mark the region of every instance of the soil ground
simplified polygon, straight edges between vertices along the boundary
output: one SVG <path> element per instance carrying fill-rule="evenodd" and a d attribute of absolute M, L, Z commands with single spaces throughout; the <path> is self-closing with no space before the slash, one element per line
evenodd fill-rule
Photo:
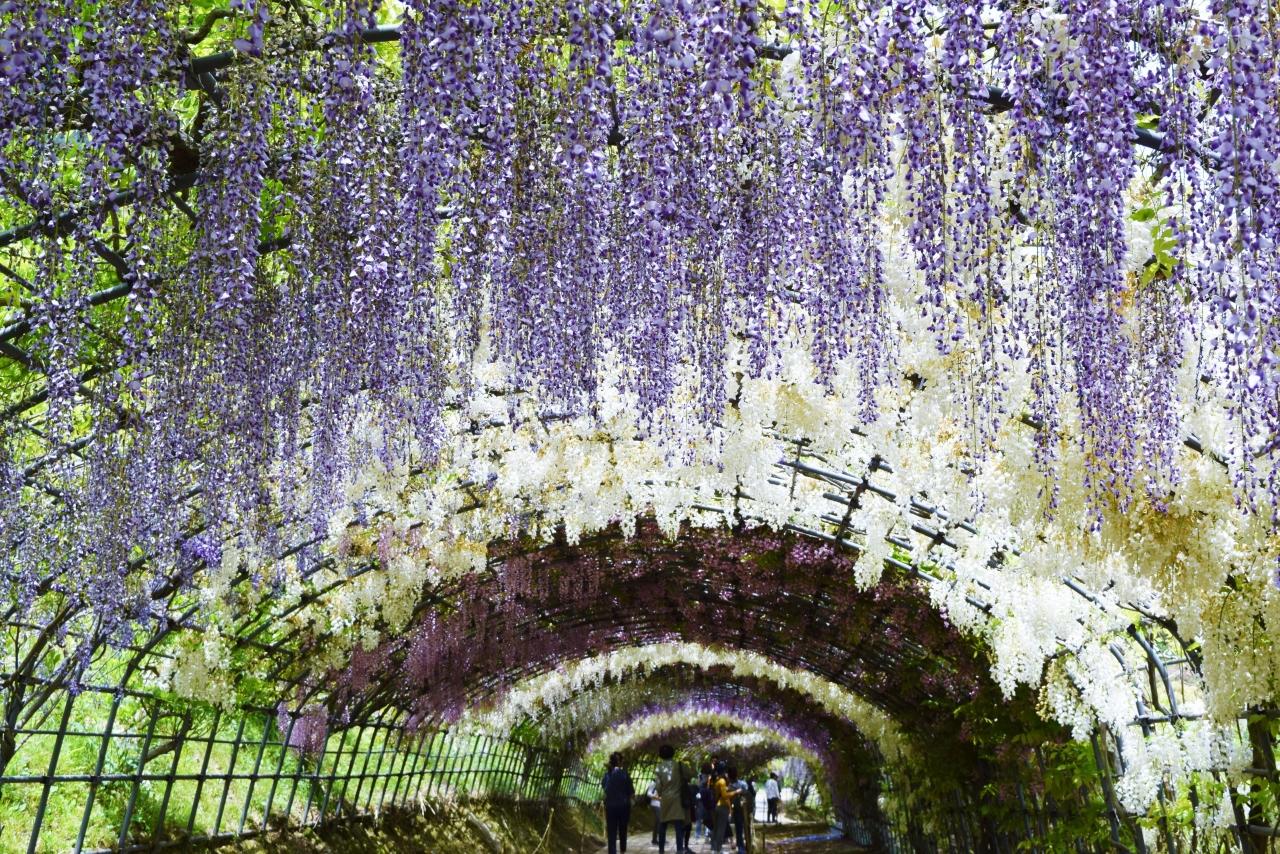
<path fill-rule="evenodd" d="M 803 824 L 789 825 L 784 824 L 763 828 L 764 853 L 769 854 L 850 854 L 867 850 L 845 839 L 834 838 L 827 824 Z"/>
<path fill-rule="evenodd" d="M 593 854 L 603 842 L 603 828 L 596 812 L 571 805 L 561 805 L 550 811 L 547 807 L 484 801 L 424 804 L 414 810 L 400 808 L 373 819 L 344 822 L 326 827 L 269 834 L 219 849 L 238 854 L 322 854 L 329 851 L 345 854 L 510 854 Z"/>

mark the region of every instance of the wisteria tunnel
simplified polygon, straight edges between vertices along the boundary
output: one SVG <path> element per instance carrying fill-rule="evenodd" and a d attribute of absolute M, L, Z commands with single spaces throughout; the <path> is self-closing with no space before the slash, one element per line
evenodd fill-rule
<path fill-rule="evenodd" d="M 1245 852 L 1280 851 L 1280 509 L 1280 5 L 1268 0 L 0 0 L 0 775 L 0 853 L 160 850 L 530 852 L 825 852 Z"/>

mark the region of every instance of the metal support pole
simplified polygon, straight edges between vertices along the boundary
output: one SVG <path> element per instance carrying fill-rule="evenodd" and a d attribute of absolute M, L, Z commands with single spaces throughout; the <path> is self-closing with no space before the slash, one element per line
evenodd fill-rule
<path fill-rule="evenodd" d="M 196 788 L 193 797 L 191 811 L 188 819 L 187 832 L 188 837 L 193 835 L 201 797 L 209 766 L 212 750 L 217 737 L 218 728 L 221 720 L 221 709 L 216 709 L 214 715 L 201 766 L 196 782 Z"/>
<path fill-rule="evenodd" d="M 227 771 L 224 778 L 222 791 L 211 835 L 216 837 L 220 832 L 220 826 L 232 782 L 234 771 L 243 737 L 246 721 L 243 715 L 239 720 Z"/>
<path fill-rule="evenodd" d="M 47 772 L 36 811 L 27 850 L 29 854 L 34 854 L 38 851 L 40 834 L 62 747 L 76 695 L 68 692 L 60 724 L 51 753 Z"/>
<path fill-rule="evenodd" d="M 391 800 L 393 804 L 399 803 L 401 786 L 416 773 L 419 761 L 423 761 L 422 748 L 428 732 L 424 729 L 417 733 L 417 743 L 412 747 L 406 750 L 403 754 L 400 769 L 395 778 L 395 782 L 391 795 Z M 406 790 L 406 799 L 409 795 L 408 789 Z"/>
<path fill-rule="evenodd" d="M 181 758 L 186 742 L 186 732 L 190 725 L 190 718 L 183 718 L 184 722 L 179 727 L 174 736 L 173 753 L 166 779 L 165 791 L 157 814 L 152 833 L 153 840 L 159 840 L 162 834 L 166 815 Z"/>
<path fill-rule="evenodd" d="M 391 752 L 391 760 L 386 774 L 381 777 L 381 793 L 378 800 L 377 812 L 381 813 L 388 790 L 395 775 L 395 760 L 401 756 L 400 750 L 405 734 L 404 725 L 395 726 L 396 736 L 395 745 Z M 378 776 L 381 772 L 382 763 L 386 753 L 387 742 L 391 739 L 389 731 L 384 741 L 383 751 L 380 755 L 378 766 L 375 770 L 375 785 L 371 786 L 369 798 L 366 804 L 366 810 L 372 808 L 372 799 L 374 790 L 377 786 Z"/>
<path fill-rule="evenodd" d="M 358 809 L 359 800 L 367 777 L 369 764 L 380 734 L 383 738 L 383 752 L 385 752 L 385 731 L 382 726 L 383 715 L 380 715 L 378 721 L 370 725 L 370 738 L 368 748 L 365 753 L 364 760 L 361 767 L 361 771 L 356 780 L 357 785 L 354 795 L 349 799 L 352 809 Z"/>
<path fill-rule="evenodd" d="M 127 805 L 121 823 L 120 833 L 118 839 L 117 847 L 124 847 L 127 839 L 141 783 L 141 779 L 144 772 L 151 743 L 159 716 L 158 711 L 149 715 L 148 727 L 139 752 L 137 765 Z"/>
<path fill-rule="evenodd" d="M 104 729 L 88 793 L 74 850 L 75 854 L 79 854 L 83 847 L 91 816 L 92 810 L 100 779 L 104 769 L 107 751 L 110 744 L 116 718 L 123 696 L 120 692 L 116 692 L 113 697 Z"/>
<path fill-rule="evenodd" d="M 243 835 L 251 806 L 253 793 L 259 776 L 262 761 L 271 731 L 277 725 L 271 715 L 264 715 L 264 726 L 263 733 L 255 759 L 251 776 L 248 785 L 247 791 L 238 826 L 237 835 Z M 265 825 L 266 812 L 264 810 L 263 821 Z"/>
<path fill-rule="evenodd" d="M 348 779 L 359 747 L 361 733 L 358 727 L 347 727 L 343 732 L 337 753 L 333 757 L 332 769 L 319 811 L 318 823 L 322 823 L 326 820 L 327 808 L 338 780 L 338 766 L 341 760 L 347 735 L 354 730 L 355 734 L 355 745 L 352 749 L 346 774 Z"/>
<path fill-rule="evenodd" d="M 287 727 L 282 739 L 274 773 L 272 774 L 271 783 L 263 815 L 262 828 L 266 828 L 270 815 L 278 785 L 283 773 L 285 759 L 291 749 L 288 747 L 297 718 L 294 714 L 289 714 Z M 288 815 L 286 810 L 286 821 Z"/>

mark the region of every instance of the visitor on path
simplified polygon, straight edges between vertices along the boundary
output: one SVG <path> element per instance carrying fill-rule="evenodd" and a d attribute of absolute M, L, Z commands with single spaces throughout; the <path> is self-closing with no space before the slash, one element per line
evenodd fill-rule
<path fill-rule="evenodd" d="M 768 779 L 765 784 L 765 794 L 767 806 L 767 823 L 777 823 L 779 818 L 780 788 L 776 772 L 771 772 Z"/>
<path fill-rule="evenodd" d="M 657 831 L 657 843 L 660 854 L 664 854 L 668 824 L 675 824 L 676 854 L 686 852 L 684 830 L 687 811 L 691 805 L 688 801 L 688 783 L 693 775 L 684 763 L 676 761 L 674 748 L 666 743 L 659 748 L 660 762 L 655 772 L 654 784 L 660 799 L 659 825 Z"/>
<path fill-rule="evenodd" d="M 656 783 L 651 783 L 647 793 L 649 800 L 653 817 L 652 845 L 656 846 L 658 843 L 658 833 L 661 822 L 661 802 Z"/>
<path fill-rule="evenodd" d="M 678 841 L 685 852 L 689 851 L 695 824 L 696 815 L 701 806 L 700 801 L 698 780 L 690 767 L 688 776 L 683 788 L 682 801 L 685 811 L 685 822 L 683 826 L 683 839 Z"/>
<path fill-rule="evenodd" d="M 622 756 L 615 752 L 609 758 L 609 769 L 603 777 L 602 784 L 608 842 L 608 854 L 624 854 L 627 850 L 627 832 L 630 816 L 631 806 L 635 796 L 634 786 L 628 771 L 622 767 Z"/>
<path fill-rule="evenodd" d="M 737 854 L 747 854 L 747 840 L 749 832 L 747 825 L 747 817 L 753 801 L 753 791 L 750 783 L 739 780 L 736 766 L 730 765 L 727 770 L 728 787 L 736 793 L 731 801 L 731 814 L 736 846 Z"/>
<path fill-rule="evenodd" d="M 713 765 L 708 763 L 703 765 L 700 770 L 697 810 L 698 831 L 697 836 L 701 839 L 710 840 L 714 819 L 716 798 L 712 789 L 713 777 Z"/>
<path fill-rule="evenodd" d="M 714 827 L 711 840 L 711 854 L 723 854 L 723 845 L 728 833 L 730 813 L 734 798 L 740 794 L 741 788 L 730 784 L 728 777 L 728 767 L 724 762 L 720 762 L 713 771 L 712 789 L 717 797 L 714 815 Z"/>

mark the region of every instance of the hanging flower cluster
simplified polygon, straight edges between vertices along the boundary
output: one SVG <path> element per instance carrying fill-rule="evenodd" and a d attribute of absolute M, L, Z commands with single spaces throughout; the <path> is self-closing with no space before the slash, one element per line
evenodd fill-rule
<path fill-rule="evenodd" d="M 211 627 L 272 605 L 288 611 L 316 668 L 346 669 L 343 700 L 363 697 L 383 673 L 409 667 L 408 694 L 461 667 L 482 614 L 419 614 L 423 584 L 484 568 L 488 541 L 563 530 L 569 540 L 648 514 L 673 535 L 682 525 L 792 524 L 839 538 L 863 557 L 843 568 L 866 588 L 906 549 L 950 623 L 985 640 L 1000 688 L 1044 684 L 1046 709 L 1070 725 L 1124 727 L 1134 714 L 1108 649 L 1141 608 L 1199 642 L 1203 674 L 1183 712 L 1226 718 L 1273 697 L 1280 659 L 1257 627 L 1275 625 L 1277 402 L 1278 35 L 1260 0 L 991 3 L 791 3 L 786 10 L 742 0 L 409 2 L 401 14 L 361 0 L 315 9 L 236 0 L 227 19 L 191 33 L 180 3 L 0 3 L 0 214 L 3 282 L 18 294 L 0 309 L 3 374 L 0 473 L 0 568 L 14 611 L 35 622 L 76 621 L 52 678 L 86 665 L 98 644 L 169 625 L 174 596 L 192 588 Z M 232 640 L 215 631 L 174 660 L 174 685 L 211 684 Z M 1220 763 L 1217 732 L 1166 743 L 1171 778 Z M 944 538 L 914 532 L 909 512 L 928 509 Z M 193 61 L 188 46 L 205 40 L 232 53 Z M 460 709 L 468 695 L 457 685 L 431 711 Z M 589 599 L 597 573 L 556 592 Z M 537 649 L 548 661 L 603 638 Z M 539 589 L 534 570 L 512 567 L 512 584 Z M 788 461 L 834 474 L 798 477 Z M 378 643 L 409 625 L 397 647 Z"/>
<path fill-rule="evenodd" d="M 753 715 L 742 710 L 722 709 L 715 705 L 696 702 L 680 707 L 642 712 L 629 719 L 618 721 L 613 729 L 596 740 L 589 747 L 589 755 L 608 755 L 613 752 L 633 751 L 640 752 L 646 747 L 656 752 L 654 742 L 666 741 L 675 733 L 705 727 L 721 733 L 755 734 L 786 747 L 791 754 L 802 757 L 816 768 L 825 768 L 827 764 L 819 759 L 812 745 L 793 735 L 787 725 L 763 715 Z M 693 740 L 685 736 L 681 741 L 686 744 Z"/>
<path fill-rule="evenodd" d="M 639 435 L 622 398 L 601 409 L 604 430 L 591 419 L 503 421 L 509 397 L 487 395 L 457 421 L 489 425 L 477 431 L 458 429 L 445 479 L 425 480 L 405 465 L 372 455 L 346 493 L 352 506 L 336 516 L 327 547 L 311 556 L 292 555 L 261 570 L 282 582 L 271 596 L 243 581 L 253 558 L 232 548 L 222 548 L 217 569 L 200 575 L 204 614 L 228 620 L 255 601 L 287 617 L 287 627 L 301 630 L 304 657 L 278 664 L 286 672 L 351 669 L 349 677 L 303 679 L 308 686 L 348 683 L 347 702 L 424 702 L 421 715 L 451 714 L 497 691 L 527 669 L 617 644 L 609 630 L 534 634 L 502 603 L 522 599 L 535 614 L 549 605 L 568 622 L 612 589 L 613 561 L 566 562 L 564 545 L 524 560 L 521 528 L 551 539 L 557 530 L 585 544 L 614 520 L 635 533 L 637 554 L 688 551 L 702 536 L 696 526 L 722 527 L 727 520 L 833 532 L 859 477 L 878 446 L 898 449 L 868 480 L 885 494 L 865 491 L 848 516 L 847 552 L 837 557 L 824 548 L 795 549 L 786 585 L 810 585 L 834 559 L 853 590 L 877 581 L 887 561 L 907 559 L 938 578 L 924 587 L 953 624 L 986 640 L 993 677 L 1006 692 L 1045 680 L 1045 711 L 1085 736 L 1099 723 L 1124 733 L 1142 703 L 1152 704 L 1143 685 L 1131 683 L 1112 653 L 1116 646 L 1143 655 L 1126 633 L 1135 618 L 1127 602 L 1181 625 L 1205 625 L 1204 683 L 1184 664 L 1177 668 L 1190 687 L 1178 701 L 1180 714 L 1231 717 L 1243 695 L 1264 696 L 1273 654 L 1248 627 L 1275 596 L 1266 562 L 1265 522 L 1240 511 L 1224 468 L 1209 455 L 1179 452 L 1186 481 L 1172 503 L 1109 516 L 1097 536 L 1079 537 L 1092 513 L 1083 490 L 1062 491 L 1054 524 L 1042 523 L 1043 481 L 1033 471 L 1035 429 L 1016 423 L 1001 429 L 1003 453 L 986 460 L 976 475 L 955 470 L 956 436 L 935 393 L 903 386 L 899 420 L 847 438 L 840 429 L 851 385 L 825 391 L 806 358 L 796 357 L 775 381 L 751 380 L 736 388 L 724 445 L 688 462 L 665 460 L 659 447 Z M 1233 727 L 1191 722 L 1162 747 L 1171 786 L 1200 769 L 1237 767 Z M 778 581 L 751 565 L 735 567 L 735 536 L 722 531 L 702 545 L 725 581 L 773 599 Z M 937 516 L 954 547 L 915 530 L 900 515 L 921 504 L 974 508 L 972 530 Z M 461 608 L 433 608 L 426 620 L 408 622 L 435 585 L 474 579 L 446 596 Z M 189 686 L 209 680 L 198 634 L 177 670 L 194 667 Z M 652 585 L 634 588 L 644 610 L 672 593 L 659 572 Z M 924 638 L 925 621 L 887 620 L 885 632 L 899 626 L 902 646 Z M 941 369 L 928 344 L 910 353 L 912 365 L 931 378 Z M 1208 405 L 1195 417 L 1212 442 L 1221 411 Z M 397 676 L 416 642 L 422 682 Z M 623 565 L 618 581 L 661 568 L 661 560 Z M 1128 768 L 1144 763 L 1143 739 L 1124 741 Z M 752 531 L 748 553 L 764 554 L 778 535 Z M 1064 554 L 1078 585 L 1097 591 L 1091 600 L 1062 583 Z M 496 583 L 478 578 L 490 556 L 502 559 Z M 674 545 L 635 516 L 653 512 Z M 353 652 L 404 630 L 381 653 Z M 1242 593 L 1220 593 L 1224 577 L 1234 572 Z M 1154 791 L 1143 785 L 1131 803 L 1140 809 Z M 362 428 L 360 440 L 378 447 L 379 431 Z M 485 542 L 515 537 L 518 543 L 490 551 Z M 803 477 L 788 465 L 798 460 L 813 469 Z M 1250 661 L 1247 681 L 1231 664 Z M 781 436 L 805 441 L 803 454 Z M 1215 739 L 1228 749 L 1201 749 Z M 760 641 L 759 627 L 742 635 Z M 373 700 L 358 699 L 372 685 Z"/>
<path fill-rule="evenodd" d="M 734 679 L 764 680 L 781 689 L 797 692 L 837 719 L 848 721 L 886 757 L 895 759 L 910 751 L 909 743 L 896 724 L 882 711 L 841 686 L 813 673 L 784 666 L 756 653 L 735 651 L 682 642 L 623 647 L 612 652 L 583 658 L 520 682 L 503 696 L 498 707 L 482 718 L 486 727 L 502 730 L 528 718 L 550 713 L 587 692 L 594 692 L 606 680 L 624 680 L 675 664 L 691 665 L 705 672 L 714 668 L 726 668 Z"/>
<path fill-rule="evenodd" d="M 314 15 L 237 2 L 224 25 L 181 33 L 182 6 L 155 1 L 124 21 L 110 2 L 70 9 L 48 1 L 4 6 L 5 209 L 34 225 L 6 237 L 13 275 L 37 289 L 4 330 L 47 386 L 38 402 L 50 423 L 35 442 L 17 422 L 6 424 L 4 475 L 25 497 L 5 512 L 6 561 L 25 601 L 54 586 L 119 615 L 147 619 L 152 594 L 183 572 L 173 545 L 205 525 L 261 548 L 288 530 L 322 529 L 341 500 L 339 485 L 369 451 L 349 442 L 355 420 L 370 411 L 387 424 L 380 453 L 430 461 L 444 438 L 443 414 L 479 389 L 474 357 L 485 347 L 503 368 L 493 381 L 533 391 L 545 410 L 595 414 L 606 378 L 633 398 L 639 425 L 677 456 L 723 421 L 729 370 L 775 376 L 785 341 L 804 341 L 824 384 L 846 369 L 858 379 L 850 425 L 873 423 L 885 409 L 880 390 L 899 382 L 901 348 L 923 334 L 948 362 L 944 384 L 965 459 L 991 454 L 1001 423 L 1020 414 L 1039 426 L 1034 458 L 1052 493 L 1083 484 L 1096 514 L 1144 490 L 1161 502 L 1175 483 L 1179 417 L 1203 376 L 1231 405 L 1226 456 L 1248 504 L 1269 517 L 1279 416 L 1271 339 L 1275 265 L 1276 39 L 1263 14 L 1222 2 L 1206 18 L 1190 0 L 1036 5 L 1007 12 L 962 0 L 772 7 L 746 1 L 409 2 L 397 21 L 371 0 L 348 0 Z M 182 41 L 231 41 L 230 59 L 192 65 Z M 127 292 L 125 314 L 103 317 L 99 305 Z M 901 322 L 899 310 L 921 311 L 924 325 Z M 729 361 L 733 341 L 746 345 L 741 367 Z M 144 565 L 163 580 L 127 580 Z M 87 466 L 67 449 L 92 445 Z M 367 44 L 396 38 L 398 51 Z"/>
<path fill-rule="evenodd" d="M 848 558 L 797 537 L 781 537 L 763 528 L 734 535 L 726 531 L 689 529 L 675 544 L 667 542 L 655 524 L 643 521 L 629 540 L 617 535 L 577 547 L 544 547 L 528 555 L 519 550 L 504 558 L 495 576 L 469 575 L 445 599 L 445 608 L 431 608 L 421 619 L 371 651 L 358 650 L 329 683 L 339 707 L 358 707 L 370 692 L 384 701 L 388 695 L 420 716 L 454 719 L 470 706 L 498 700 L 516 680 L 558 662 L 638 643 L 671 639 L 715 645 L 732 636 L 740 648 L 835 679 L 902 712 L 940 702 L 959 704 L 983 689 L 995 694 L 995 685 L 983 680 L 966 644 L 937 614 L 923 614 L 924 598 L 908 589 L 889 585 L 865 593 L 851 583 Z M 789 600 L 779 603 L 775 592 L 787 589 Z"/>
<path fill-rule="evenodd" d="M 326 551 L 337 561 L 287 558 L 264 572 L 283 577 L 278 594 L 262 599 L 311 636 L 303 663 L 314 668 L 345 669 L 352 643 L 371 648 L 383 632 L 403 632 L 426 583 L 468 578 L 485 569 L 488 540 L 517 537 L 519 528 L 586 541 L 614 520 L 637 532 L 636 553 L 690 549 L 700 536 L 679 522 L 720 527 L 729 519 L 830 532 L 854 491 L 830 497 L 869 463 L 875 447 L 891 447 L 891 473 L 877 467 L 869 481 L 885 495 L 866 491 L 848 517 L 847 554 L 838 558 L 795 551 L 786 585 L 805 585 L 824 575 L 802 564 L 835 560 L 856 587 L 875 583 L 895 553 L 940 576 L 924 588 L 954 624 L 987 640 L 995 679 L 1005 691 L 1042 682 L 1047 662 L 1071 662 L 1048 670 L 1046 710 L 1084 735 L 1099 722 L 1124 732 L 1146 690 L 1115 691 L 1127 679 L 1111 651 L 1116 644 L 1143 655 L 1125 634 L 1133 622 L 1126 602 L 1158 614 L 1176 614 L 1179 627 L 1199 619 L 1214 632 L 1204 649 L 1206 684 L 1182 667 L 1193 688 L 1179 701 L 1181 713 L 1231 716 L 1245 692 L 1263 692 L 1272 652 L 1250 639 L 1253 609 L 1275 599 L 1265 560 L 1265 522 L 1240 511 L 1224 468 L 1210 457 L 1185 450 L 1178 455 L 1187 478 L 1174 503 L 1110 516 L 1098 536 L 1080 538 L 1091 512 L 1083 490 L 1062 491 L 1054 524 L 1042 524 L 1043 483 L 1030 464 L 1036 432 L 1017 423 L 1001 429 L 1003 453 L 987 460 L 976 475 L 954 468 L 956 436 L 935 393 L 903 387 L 900 419 L 846 439 L 840 429 L 851 385 L 825 391 L 805 358 L 795 358 L 778 379 L 743 382 L 721 448 L 686 462 L 664 460 L 659 447 L 638 434 L 622 398 L 601 409 L 605 430 L 589 419 L 501 423 L 509 399 L 488 396 L 460 418 L 491 425 L 477 432 L 458 430 L 459 444 L 449 450 L 451 478 L 426 482 L 407 466 L 371 458 L 347 492 L 352 508 L 337 515 Z M 357 685 L 382 668 L 375 685 L 412 687 L 437 711 L 478 701 L 535 660 L 546 663 L 618 640 L 608 632 L 569 631 L 565 646 L 553 634 L 528 646 L 502 639 L 525 636 L 530 625 L 483 604 L 523 599 L 535 612 L 564 598 L 566 619 L 611 589 L 612 562 L 597 560 L 566 565 L 561 558 L 520 559 L 520 546 L 504 558 L 498 586 L 465 587 L 459 612 L 441 611 L 422 622 L 422 682 L 391 679 L 417 631 L 390 645 L 390 660 L 360 654 Z M 248 555 L 224 548 L 221 567 L 204 580 L 206 613 L 237 612 L 251 586 L 227 587 L 251 565 Z M 724 533 L 702 548 L 725 580 L 773 598 L 772 576 L 748 565 L 735 567 L 735 538 Z M 939 518 L 955 547 L 913 530 L 901 517 L 912 501 L 973 509 L 974 531 Z M 1226 574 L 1258 565 L 1250 596 L 1215 594 Z M 1177 777 L 1218 763 L 1192 736 L 1183 752 Z M 480 678 L 471 694 L 454 678 L 481 669 L 490 653 L 499 664 L 497 680 Z M 923 376 L 936 377 L 941 367 L 927 344 L 909 355 Z M 1084 587 L 1105 592 L 1090 600 L 1063 584 L 1063 554 Z M 887 620 L 885 632 L 906 626 L 901 641 L 923 640 L 924 622 Z M 1207 406 L 1197 415 L 1205 437 L 1216 437 L 1217 410 Z M 832 481 L 787 467 L 793 459 L 846 480 Z M 635 519 L 653 512 L 675 546 Z M 774 535 L 760 531 L 747 552 L 764 553 Z M 661 568 L 653 561 L 623 569 L 619 579 Z M 1230 667 L 1244 655 L 1252 662 L 1248 682 Z M 1173 587 L 1161 585 L 1175 559 L 1183 567 Z M 802 456 L 780 436 L 796 436 L 808 444 Z M 375 429 L 359 434 L 373 448 L 381 441 Z M 652 594 L 670 594 L 658 576 Z M 1142 740 L 1125 742 L 1136 755 Z M 1018 555 L 992 564 L 998 553 Z"/>
<path fill-rule="evenodd" d="M 632 718 L 645 711 L 666 710 L 693 703 L 718 705 L 722 707 L 746 707 L 779 719 L 788 719 L 812 737 L 811 744 L 825 743 L 842 735 L 861 740 L 849 722 L 839 719 L 820 709 L 811 698 L 768 681 L 736 675 L 722 667 L 699 669 L 683 663 L 652 670 L 611 675 L 608 683 L 585 686 L 581 692 L 563 703 L 540 710 L 538 716 L 529 720 L 543 738 L 583 749 L 614 727 L 615 723 Z M 477 720 L 465 715 L 460 724 L 488 729 L 481 714 Z M 633 753 L 642 752 L 643 744 L 631 748 Z M 655 751 L 659 745 L 648 745 Z"/>

